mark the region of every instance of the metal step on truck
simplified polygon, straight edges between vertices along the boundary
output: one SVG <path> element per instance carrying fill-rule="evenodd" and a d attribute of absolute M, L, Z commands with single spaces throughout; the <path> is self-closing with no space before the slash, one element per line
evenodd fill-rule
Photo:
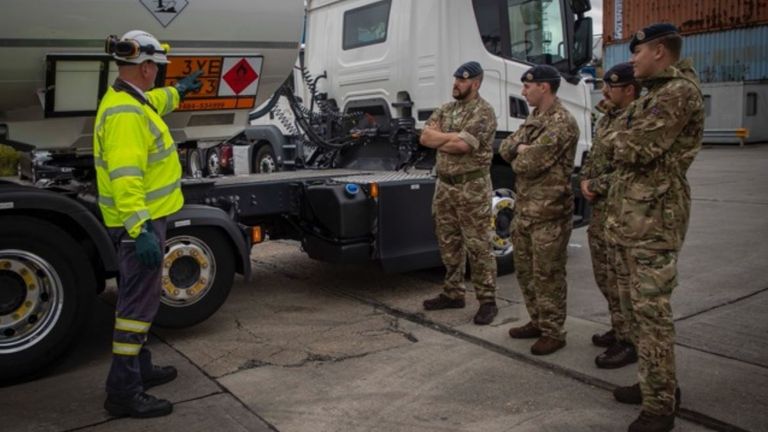
<path fill-rule="evenodd" d="M 160 73 L 158 85 L 173 83 L 175 78 L 200 68 L 207 85 L 166 119 L 180 149 L 195 150 L 201 162 L 182 183 L 186 207 L 170 221 L 164 264 L 163 295 L 157 325 L 182 327 L 200 322 L 215 312 L 228 295 L 235 273 L 249 275 L 251 246 L 267 239 L 296 239 L 312 259 L 349 263 L 378 262 L 385 271 L 403 271 L 440 265 L 431 217 L 434 153 L 417 145 L 419 132 L 430 113 L 449 98 L 452 70 L 467 59 L 480 60 L 487 72 L 481 94 L 494 105 L 499 125 L 498 140 L 514 130 L 529 112 L 520 96 L 520 75 L 533 63 L 556 65 L 566 79 L 559 93 L 581 125 L 580 145 L 585 151 L 590 141 L 588 92 L 576 70 L 590 58 L 591 22 L 583 16 L 589 1 L 565 0 L 417 0 L 311 0 L 306 3 L 305 51 L 292 80 L 285 80 L 297 56 L 302 10 L 293 2 L 221 2 L 215 3 L 178 2 L 173 19 L 150 7 L 158 1 L 106 2 L 97 9 L 57 20 L 53 12 L 31 19 L 27 3 L 14 0 L 0 23 L 0 56 L 24 58 L 23 70 L 6 61 L 0 69 L 0 142 L 24 150 L 26 162 L 21 169 L 27 181 L 0 183 L 0 349 L 0 381 L 34 373 L 59 356 L 69 344 L 88 313 L 90 302 L 116 272 L 115 258 L 98 213 L 90 147 L 93 116 L 100 96 L 114 77 L 115 66 L 96 43 L 123 21 L 99 20 L 99 16 L 118 16 L 172 44 L 171 65 Z M 509 223 L 514 210 L 513 179 L 510 167 L 496 160 L 492 172 L 495 187 L 493 224 L 489 223 L 501 268 L 510 269 Z M 278 172 L 255 173 L 254 156 L 269 154 Z M 49 1 L 47 6 L 92 7 L 90 1 Z M 202 176 L 198 174 L 228 168 L 232 175 Z M 33 33 L 47 26 L 51 41 Z M 271 119 L 267 123 L 245 126 L 248 119 Z M 92 27 L 79 26 L 79 17 L 87 17 Z M 274 92 L 268 103 L 248 114 Z"/>

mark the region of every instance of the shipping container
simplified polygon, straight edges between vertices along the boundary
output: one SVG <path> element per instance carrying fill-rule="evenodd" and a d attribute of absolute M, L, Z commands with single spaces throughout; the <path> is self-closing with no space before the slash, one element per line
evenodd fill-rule
<path fill-rule="evenodd" d="M 745 143 L 768 142 L 768 124 L 765 120 L 768 109 L 768 83 L 730 82 L 732 83 L 711 83 L 702 85 L 706 114 L 705 120 L 704 143 Z M 746 137 L 739 136 L 738 130 L 743 130 Z"/>
<path fill-rule="evenodd" d="M 692 57 L 695 67 L 699 74 L 702 82 L 731 82 L 754 81 L 768 81 L 768 26 L 746 28 L 710 33 L 695 34 L 683 37 L 682 57 Z M 603 61 L 603 67 L 607 69 L 620 62 L 628 61 L 630 56 L 629 42 L 605 46 Z"/>
<path fill-rule="evenodd" d="M 692 34 L 710 32 L 768 24 L 768 0 L 603 0 L 603 25 L 604 45 L 630 40 L 634 33 L 650 24 L 658 22 L 668 22 L 677 26 L 683 34 Z"/>

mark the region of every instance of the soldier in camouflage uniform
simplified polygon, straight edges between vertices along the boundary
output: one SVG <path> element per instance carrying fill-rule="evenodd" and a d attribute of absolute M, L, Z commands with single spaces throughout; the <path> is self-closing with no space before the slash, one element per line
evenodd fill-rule
<path fill-rule="evenodd" d="M 510 329 L 509 333 L 512 338 L 539 338 L 530 349 L 534 355 L 549 355 L 565 346 L 564 324 L 566 315 L 566 272 L 567 246 L 571 231 L 574 200 L 570 179 L 572 173 L 579 131 L 576 121 L 555 96 L 561 80 L 558 70 L 548 65 L 539 65 L 528 70 L 522 77 L 524 88 L 522 94 L 535 109 L 517 131 L 502 142 L 499 153 L 512 167 L 516 175 L 516 205 L 512 231 L 515 269 L 531 321 L 523 326 Z"/>
<path fill-rule="evenodd" d="M 630 45 L 635 76 L 649 91 L 628 108 L 620 120 L 619 129 L 606 138 L 614 142 L 614 178 L 608 193 L 607 228 L 608 240 L 618 246 L 615 265 L 622 309 L 631 326 L 631 334 L 639 353 L 639 384 L 617 388 L 613 393 L 618 402 L 643 404 L 642 414 L 629 427 L 630 432 L 669 431 L 674 427 L 674 417 L 680 398 L 675 372 L 673 316 L 669 298 L 677 283 L 677 259 L 688 227 L 691 199 L 686 173 L 701 146 L 703 133 L 704 111 L 699 82 L 690 60 L 678 61 L 683 41 L 672 24 L 655 24 L 636 33 Z"/>
<path fill-rule="evenodd" d="M 629 328 L 620 307 L 618 289 L 612 267 L 613 252 L 605 238 L 605 217 L 606 197 L 611 181 L 613 170 L 613 142 L 605 138 L 615 129 L 620 115 L 640 94 L 640 87 L 634 77 L 632 64 L 628 63 L 619 63 L 605 73 L 603 90 L 604 98 L 597 106 L 597 110 L 603 113 L 596 126 L 592 147 L 588 158 L 581 169 L 581 194 L 592 203 L 592 212 L 588 232 L 588 237 L 595 279 L 598 286 L 608 303 L 612 329 L 604 334 L 597 334 L 592 337 L 592 342 L 597 346 L 608 348 L 604 353 L 595 358 L 597 367 L 609 369 L 618 368 L 637 361 L 637 354 L 629 336 Z"/>
<path fill-rule="evenodd" d="M 444 105 L 435 111 L 428 120 L 420 139 L 422 145 L 436 150 L 437 156 L 436 169 L 438 178 L 432 205 L 436 233 L 443 262 L 446 268 L 444 292 L 435 298 L 424 300 L 423 307 L 428 310 L 465 307 L 465 265 L 468 253 L 472 281 L 480 306 L 473 321 L 480 326 L 490 324 L 498 313 L 495 297 L 496 279 L 496 263 L 490 238 L 491 226 L 491 200 L 492 188 L 490 176 L 490 167 L 492 156 L 492 143 L 495 135 L 496 117 L 492 106 L 478 95 L 483 76 L 483 69 L 478 62 L 468 62 L 459 67 L 454 74 L 453 96 L 455 101 Z"/>

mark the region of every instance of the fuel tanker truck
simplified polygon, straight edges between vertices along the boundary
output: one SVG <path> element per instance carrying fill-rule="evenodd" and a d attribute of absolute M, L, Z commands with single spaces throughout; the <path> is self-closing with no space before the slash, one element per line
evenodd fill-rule
<path fill-rule="evenodd" d="M 98 212 L 93 174 L 92 143 L 93 123 L 99 100 L 117 76 L 117 65 L 104 49 L 105 38 L 139 28 L 170 44 L 170 64 L 160 70 L 156 86 L 170 85 L 193 71 L 202 70 L 203 88 L 186 98 L 177 111 L 165 117 L 187 172 L 198 173 L 205 148 L 218 144 L 243 130 L 250 111 L 270 97 L 289 75 L 298 54 L 304 14 L 304 1 L 204 0 L 4 0 L 0 16 L 0 143 L 22 152 L 19 175 L 26 180 L 0 179 L 0 381 L 12 380 L 38 372 L 61 356 L 79 334 L 90 314 L 94 299 L 117 272 L 116 255 Z M 236 273 L 249 277 L 251 235 L 224 210 L 213 206 L 190 203 L 168 221 L 168 239 L 163 268 L 163 299 L 156 324 L 177 327 L 192 325 L 212 315 L 226 299 Z"/>

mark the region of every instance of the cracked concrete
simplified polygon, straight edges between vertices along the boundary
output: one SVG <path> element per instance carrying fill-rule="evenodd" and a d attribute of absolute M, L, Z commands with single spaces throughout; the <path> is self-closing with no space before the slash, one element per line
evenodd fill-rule
<path fill-rule="evenodd" d="M 321 278 L 305 268 L 295 267 L 296 271 L 276 271 L 276 269 L 294 269 L 288 266 L 296 261 L 285 257 L 297 253 L 294 245 L 275 242 L 275 253 L 255 261 L 253 268 L 254 286 L 233 291 L 227 302 L 216 315 L 197 327 L 180 330 L 157 330 L 164 338 L 198 364 L 209 376 L 220 377 L 251 368 L 272 365 L 286 367 L 300 367 L 310 362 L 352 358 L 417 342 L 415 338 L 399 330 L 397 319 L 371 307 L 361 308 L 356 302 L 328 291 L 339 282 L 330 278 Z M 215 339 L 198 337 L 212 328 L 218 329 Z M 289 278 L 286 273 L 294 275 Z"/>
<path fill-rule="evenodd" d="M 222 378 L 218 381 L 247 405 L 256 407 L 265 419 L 281 430 L 297 432 L 352 431 L 484 431 L 615 431 L 636 417 L 636 408 L 612 403 L 601 390 L 578 384 L 571 380 L 469 344 L 457 343 L 456 338 L 404 321 L 402 328 L 419 339 L 419 343 L 395 348 L 338 363 L 309 364 L 297 369 L 270 367 L 252 369 Z M 698 431 L 704 429 L 679 420 L 677 431 Z"/>

